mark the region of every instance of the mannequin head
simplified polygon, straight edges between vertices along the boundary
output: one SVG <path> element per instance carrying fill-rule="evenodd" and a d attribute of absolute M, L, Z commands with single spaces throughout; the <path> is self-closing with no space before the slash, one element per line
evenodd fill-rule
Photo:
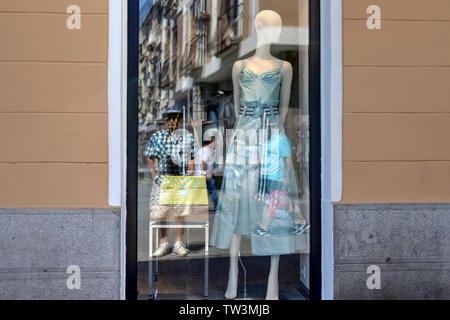
<path fill-rule="evenodd" d="M 269 44 L 277 42 L 280 38 L 282 29 L 282 19 L 280 15 L 276 12 L 272 10 L 263 10 L 258 13 L 255 18 L 254 23 L 255 29 L 257 33 L 258 43 L 260 45 Z"/>

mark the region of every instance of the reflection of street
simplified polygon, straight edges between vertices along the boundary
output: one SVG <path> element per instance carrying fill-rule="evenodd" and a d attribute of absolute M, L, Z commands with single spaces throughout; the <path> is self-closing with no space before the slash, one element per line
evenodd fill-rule
<path fill-rule="evenodd" d="M 203 299 L 204 280 L 204 231 L 196 229 L 187 229 L 184 235 L 184 239 L 190 250 L 188 257 L 178 257 L 170 254 L 159 259 L 159 299 Z M 148 287 L 148 248 L 149 240 L 148 236 L 149 208 L 149 199 L 151 184 L 149 179 L 140 179 L 138 189 L 138 283 L 139 299 L 147 299 Z M 241 253 L 242 261 L 247 271 L 247 297 L 253 299 L 264 299 L 265 295 L 267 278 L 270 264 L 270 257 L 259 257 L 251 255 L 250 240 L 244 238 L 241 244 Z M 209 299 L 223 299 L 223 295 L 227 285 L 228 271 L 229 264 L 228 251 L 209 247 Z M 299 255 L 290 255 L 281 257 L 279 277 L 280 291 L 280 299 L 303 299 L 297 288 L 299 281 Z M 243 299 L 244 281 L 244 270 L 240 266 L 239 277 L 239 290 Z M 210 212 L 210 227 L 214 220 L 214 212 Z M 169 230 L 169 239 L 174 237 Z"/>

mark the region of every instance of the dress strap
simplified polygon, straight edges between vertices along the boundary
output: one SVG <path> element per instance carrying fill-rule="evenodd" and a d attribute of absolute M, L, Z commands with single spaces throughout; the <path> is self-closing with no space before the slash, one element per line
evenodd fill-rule
<path fill-rule="evenodd" d="M 283 65 L 283 62 L 285 61 L 280 61 L 278 64 L 277 69 L 280 70 L 282 65 Z"/>
<path fill-rule="evenodd" d="M 242 59 L 241 62 L 241 66 L 243 70 L 245 67 L 245 59 Z"/>

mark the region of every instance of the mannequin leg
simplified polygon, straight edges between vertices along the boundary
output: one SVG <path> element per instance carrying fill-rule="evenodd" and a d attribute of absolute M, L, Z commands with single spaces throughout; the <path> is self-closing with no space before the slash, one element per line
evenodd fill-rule
<path fill-rule="evenodd" d="M 271 262 L 270 273 L 269 273 L 267 289 L 266 300 L 278 300 L 279 289 L 278 288 L 278 278 L 279 260 L 280 256 L 278 255 L 273 255 L 275 256 L 271 256 Z"/>
<path fill-rule="evenodd" d="M 161 228 L 159 229 L 160 231 L 160 244 L 168 242 L 167 229 L 165 228 Z M 164 218 L 159 221 L 163 222 L 167 222 L 167 218 Z"/>
<path fill-rule="evenodd" d="M 231 243 L 230 248 L 230 260 L 229 275 L 227 289 L 225 294 L 225 298 L 230 299 L 234 299 L 237 295 L 238 273 L 238 258 L 241 240 L 241 235 L 233 234 Z"/>
<path fill-rule="evenodd" d="M 175 238 L 174 243 L 176 243 L 183 240 L 183 233 L 184 229 L 182 228 L 177 228 L 179 229 L 175 229 Z M 182 217 L 177 217 L 175 220 L 177 224 L 183 224 L 184 222 L 184 218 Z"/>

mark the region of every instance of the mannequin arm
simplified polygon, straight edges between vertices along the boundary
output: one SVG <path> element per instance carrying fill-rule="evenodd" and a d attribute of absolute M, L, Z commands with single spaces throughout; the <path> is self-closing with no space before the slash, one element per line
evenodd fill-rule
<path fill-rule="evenodd" d="M 282 76 L 283 74 L 283 79 L 281 84 L 279 110 L 281 123 L 284 124 L 286 116 L 288 111 L 290 98 L 291 89 L 293 74 L 293 70 L 292 66 L 289 62 L 285 61 L 284 62 L 281 69 Z"/>
<path fill-rule="evenodd" d="M 152 180 L 156 177 L 155 176 L 159 174 L 157 171 L 157 162 L 156 158 L 150 159 L 152 158 L 147 158 L 148 165 L 150 176 Z"/>
<path fill-rule="evenodd" d="M 188 175 L 194 175 L 195 169 L 195 163 L 194 159 L 191 159 L 188 164 Z"/>
<path fill-rule="evenodd" d="M 240 102 L 240 96 L 238 80 L 239 73 L 242 71 L 242 62 L 239 60 L 234 63 L 232 71 L 233 88 L 234 100 L 234 106 L 235 116 L 236 120 L 239 116 Z"/>

